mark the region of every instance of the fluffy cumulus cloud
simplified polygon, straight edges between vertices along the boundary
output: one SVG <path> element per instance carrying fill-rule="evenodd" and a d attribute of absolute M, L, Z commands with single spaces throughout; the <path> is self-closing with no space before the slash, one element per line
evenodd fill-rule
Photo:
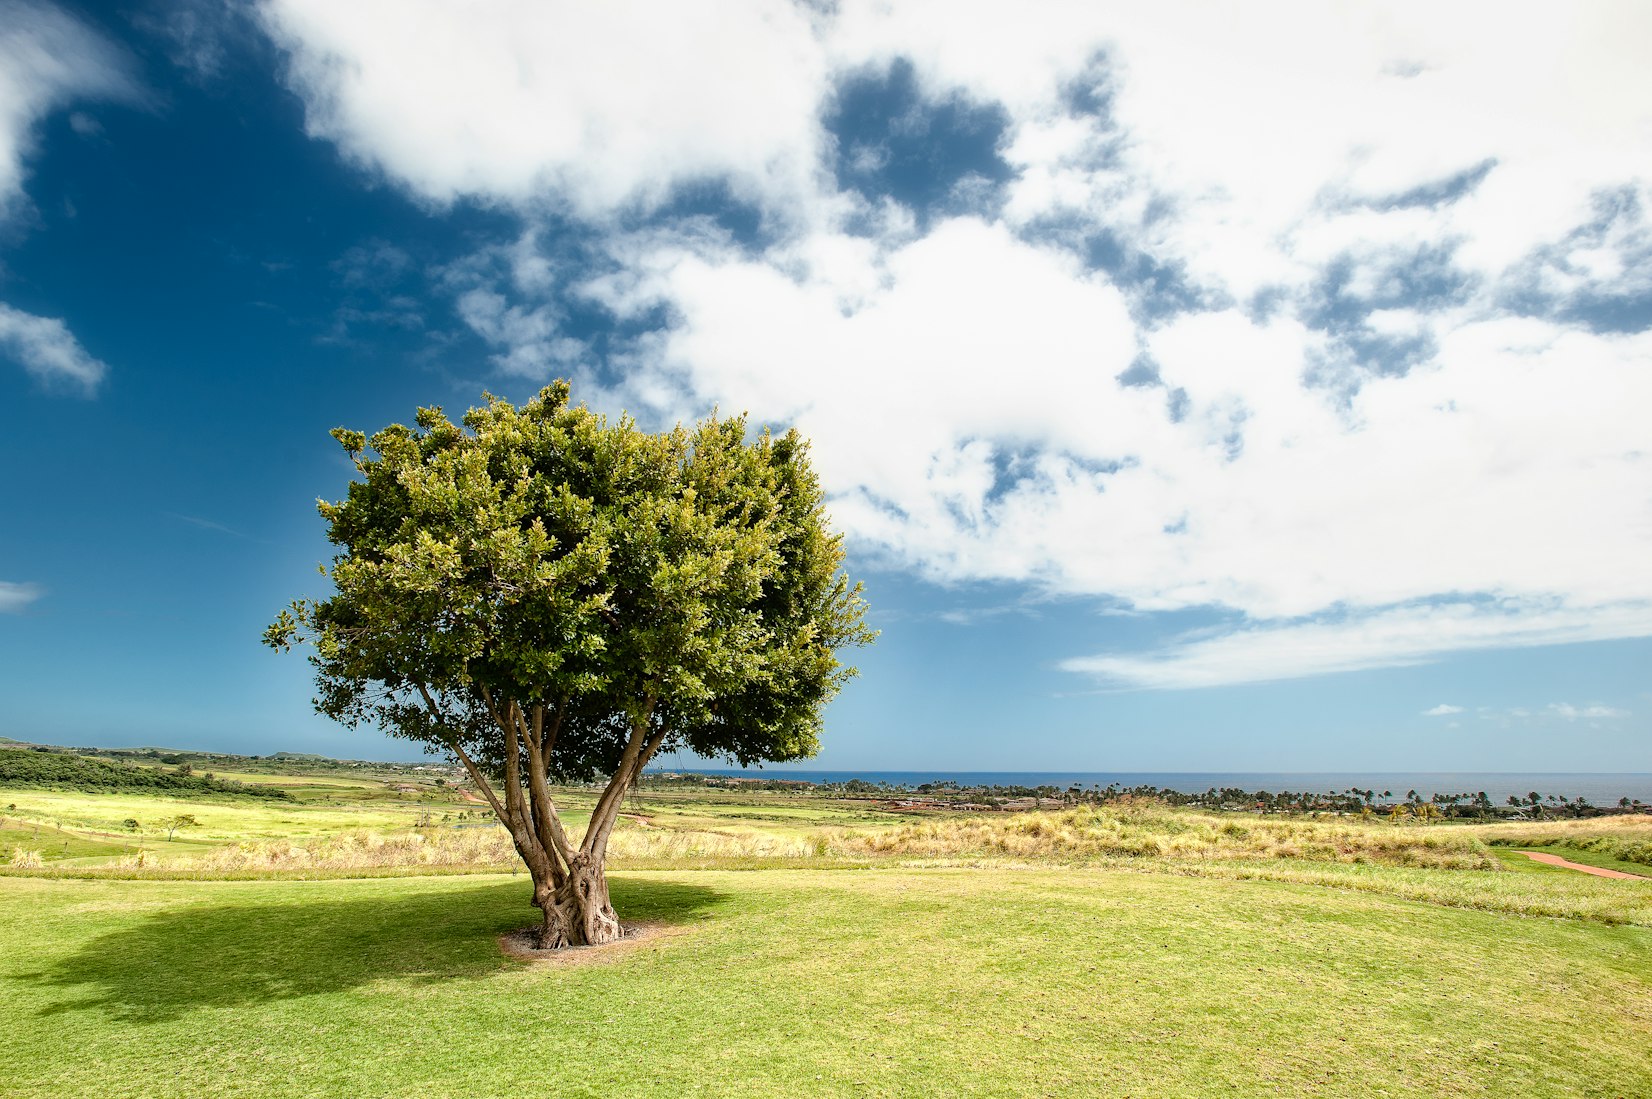
<path fill-rule="evenodd" d="M 707 0 L 663 5 L 632 0 L 599 4 L 549 3 L 533 0 L 476 5 L 390 0 L 345 4 L 324 0 L 274 0 L 261 7 L 262 20 L 275 41 L 290 50 L 289 82 L 306 100 L 308 130 L 436 203 L 472 195 L 523 203 L 565 203 L 589 217 L 665 200 L 675 185 L 728 180 L 751 199 L 786 207 L 811 190 L 821 139 L 813 120 L 824 69 L 809 8 L 779 0 Z"/>
<path fill-rule="evenodd" d="M 482 13 L 397 2 L 393 19 L 369 6 L 268 0 L 260 17 L 290 57 L 289 82 L 306 101 L 310 130 L 430 203 L 469 197 L 519 210 L 524 234 L 452 267 L 447 278 L 457 312 L 516 374 L 575 374 L 606 399 L 669 418 L 720 403 L 809 433 L 843 525 L 861 552 L 946 583 L 1004 579 L 1141 612 L 1208 608 L 1228 626 L 1174 639 L 1161 652 L 1075 656 L 1067 667 L 1127 687 L 1205 686 L 1422 662 L 1459 650 L 1652 635 L 1652 459 L 1639 413 L 1652 399 L 1652 78 L 1641 57 L 1652 17 L 1643 5 L 1204 5 L 882 3 L 635 6 L 494 5 Z M 557 235 L 578 226 L 580 263 L 559 263 Z M 609 318 L 608 338 L 588 342 L 572 316 Z M 889 110 L 859 110 L 864 88 L 885 93 Z"/>
<path fill-rule="evenodd" d="M 111 43 L 56 7 L 14 0 L 0 1 L 0 214 L 21 198 L 25 175 L 24 158 L 34 145 L 34 127 L 44 115 L 74 100 L 86 98 L 128 98 L 136 94 L 124 56 Z"/>
<path fill-rule="evenodd" d="M 88 99 L 130 99 L 138 96 L 126 59 L 119 49 L 78 21 L 54 7 L 11 0 L 0 0 L 0 224 L 25 210 L 26 159 L 34 146 L 34 129 L 45 115 L 71 102 Z M 0 349 L 44 382 L 67 382 L 90 392 L 102 377 L 105 365 L 88 355 L 59 319 L 36 316 L 0 303 Z M 76 132 L 95 133 L 95 119 L 77 114 Z"/>

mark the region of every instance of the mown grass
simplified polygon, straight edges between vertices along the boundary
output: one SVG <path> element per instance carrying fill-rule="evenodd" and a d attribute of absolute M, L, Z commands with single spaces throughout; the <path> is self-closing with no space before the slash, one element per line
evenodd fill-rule
<path fill-rule="evenodd" d="M 727 1095 L 1559 1096 L 1652 1094 L 1652 932 L 1440 908 L 1295 884 L 1086 870 L 989 870 L 617 874 L 613 892 L 623 917 L 667 922 L 676 931 L 585 964 L 525 963 L 501 956 L 494 936 L 532 920 L 522 879 L 488 877 L 264 883 L 202 883 L 0 880 L 0 1017 L 6 1032 L 6 1093 L 19 1098 L 88 1096 Z M 1335 865 L 1335 872 L 1391 873 L 1390 868 Z"/>
<path fill-rule="evenodd" d="M 10 861 L 15 851 L 38 853 L 45 860 L 116 856 L 131 849 L 115 840 L 92 837 L 37 822 L 22 822 L 9 818 L 0 818 L 0 866 Z"/>
<path fill-rule="evenodd" d="M 1555 918 L 1652 928 L 1652 882 L 1605 879 L 1555 867 L 1543 874 L 1466 872 L 1450 870 L 1276 860 L 1226 863 L 1142 864 L 1138 868 L 1161 872 L 1168 870 L 1199 877 L 1289 882 L 1386 896 L 1454 908 L 1472 909 L 1524 917 Z"/>

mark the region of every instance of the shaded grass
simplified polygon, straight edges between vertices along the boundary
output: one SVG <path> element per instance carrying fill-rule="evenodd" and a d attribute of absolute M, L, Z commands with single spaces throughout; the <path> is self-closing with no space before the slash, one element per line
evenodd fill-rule
<path fill-rule="evenodd" d="M 1092 870 L 623 874 L 613 884 L 622 917 L 662 919 L 688 929 L 591 965 L 537 965 L 502 958 L 493 936 L 532 920 L 524 881 L 498 877 L 307 883 L 221 883 L 0 881 L 0 1005 L 8 1041 L 7 1093 L 19 1098 L 92 1096 L 857 1095 L 1096 1095 L 1547 1096 L 1652 1094 L 1652 933 L 1445 909 L 1277 883 Z"/>

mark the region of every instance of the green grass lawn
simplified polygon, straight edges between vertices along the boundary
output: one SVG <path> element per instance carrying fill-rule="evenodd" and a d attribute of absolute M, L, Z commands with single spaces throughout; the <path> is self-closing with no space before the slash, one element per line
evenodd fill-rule
<path fill-rule="evenodd" d="M 1295 882 L 1214 879 L 1118 870 L 874 870 L 616 874 L 613 893 L 623 918 L 666 921 L 675 933 L 575 963 L 526 963 L 501 956 L 494 936 L 532 921 L 525 879 L 506 875 L 305 882 L 0 881 L 0 1021 L 9 1097 L 646 1095 L 1635 1096 L 1652 1094 L 1652 930 L 1449 908 Z"/>
<path fill-rule="evenodd" d="M 114 838 L 89 836 L 36 822 L 21 822 L 12 818 L 0 819 L 0 865 L 10 860 L 14 848 L 38 852 L 48 861 L 115 856 L 132 850 L 132 846 Z"/>

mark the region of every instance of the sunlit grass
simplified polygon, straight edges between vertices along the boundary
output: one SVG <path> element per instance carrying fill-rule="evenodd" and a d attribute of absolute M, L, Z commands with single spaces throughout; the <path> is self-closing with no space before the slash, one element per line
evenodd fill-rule
<path fill-rule="evenodd" d="M 614 896 L 623 918 L 663 921 L 678 931 L 590 964 L 529 964 L 502 957 L 493 937 L 532 920 L 525 879 L 496 876 L 385 881 L 206 883 L 0 880 L 0 994 L 7 1034 L 6 1093 L 19 1099 L 185 1096 L 769 1095 L 1544 1096 L 1652 1094 L 1652 932 L 1452 909 L 1297 884 L 1081 869 L 616 874 Z M 1329 873 L 1387 875 L 1393 868 L 1327 864 Z M 1404 870 L 1476 879 L 1526 876 Z"/>
<path fill-rule="evenodd" d="M 46 860 L 118 855 L 130 849 L 128 845 L 57 828 L 53 825 L 37 822 L 19 821 L 14 818 L 0 816 L 0 864 L 10 861 L 14 851 L 31 852 Z"/>
<path fill-rule="evenodd" d="M 839 855 L 861 852 L 928 858 L 1001 857 L 1020 859 L 1159 858 L 1177 860 L 1289 859 L 1479 870 L 1496 868 L 1496 861 L 1479 838 L 1457 829 L 1397 826 L 1346 819 L 1316 820 L 1287 817 L 1262 818 L 1193 812 L 1146 803 L 1077 808 L 1058 813 L 1025 813 L 963 818 L 933 818 L 881 830 L 832 833 L 828 848 Z"/>
<path fill-rule="evenodd" d="M 464 811 L 458 807 L 434 807 L 410 801 L 402 805 L 394 802 L 326 804 L 225 799 L 221 800 L 11 789 L 0 790 L 0 805 L 15 805 L 16 809 L 0 809 L 10 819 L 45 823 L 74 830 L 117 834 L 123 831 L 125 819 L 135 819 L 151 834 L 161 820 L 184 812 L 195 816 L 199 826 L 181 831 L 176 838 L 198 842 L 220 842 L 293 836 L 318 836 L 358 829 L 404 829 L 412 827 L 423 814 Z M 469 812 L 486 813 L 485 807 L 474 807 Z"/>
<path fill-rule="evenodd" d="M 696 799 L 674 791 L 671 797 L 630 798 L 609 852 L 616 869 L 916 868 L 1115 865 L 1230 878 L 1266 878 L 1398 896 L 1447 906 L 1642 925 L 1652 924 L 1644 883 L 1590 881 L 1572 871 L 1535 871 L 1524 857 L 1509 858 L 1507 844 L 1561 838 L 1572 858 L 1603 863 L 1609 855 L 1582 852 L 1589 843 L 1638 843 L 1649 830 L 1644 817 L 1476 826 L 1397 824 L 1376 820 L 1200 813 L 1146 801 L 1049 813 L 895 815 L 868 804 L 755 793 Z M 0 873 L 208 879 L 324 878 L 519 869 L 509 838 L 482 806 L 385 802 L 381 790 L 343 804 L 223 804 L 125 796 L 6 791 L 35 816 L 11 815 L 12 826 L 51 832 L 58 847 L 41 844 L 43 866 L 0 867 Z M 153 817 L 182 808 L 195 814 L 201 827 L 181 830 L 172 842 L 151 830 L 136 838 L 113 830 L 124 815 Z M 578 789 L 564 792 L 569 829 L 579 835 L 591 793 Z M 54 830 L 52 816 L 102 824 L 109 834 Z"/>

